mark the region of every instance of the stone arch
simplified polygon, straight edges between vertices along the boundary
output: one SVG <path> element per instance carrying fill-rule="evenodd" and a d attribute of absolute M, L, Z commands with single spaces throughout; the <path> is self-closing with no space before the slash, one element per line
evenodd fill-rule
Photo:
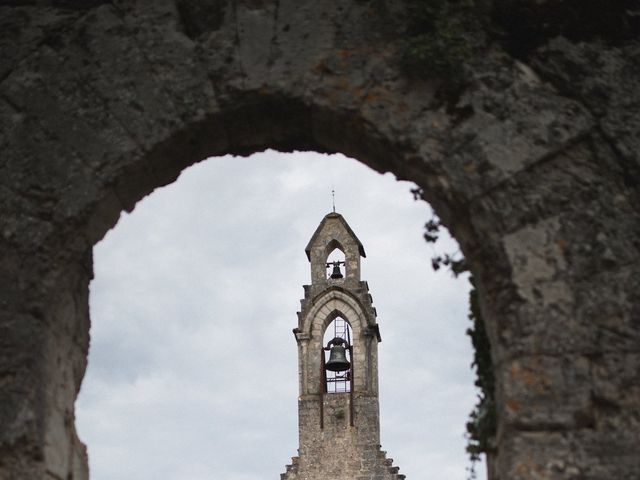
<path fill-rule="evenodd" d="M 340 310 L 336 309 L 330 313 L 325 320 L 325 324 L 323 328 L 323 334 L 325 333 L 328 327 L 331 323 L 334 320 L 339 317 L 340 317 L 344 318 L 347 323 L 351 324 L 351 323 L 346 316 L 346 314 Z"/>
<path fill-rule="evenodd" d="M 355 334 L 361 335 L 368 326 L 366 322 L 366 316 L 362 307 L 356 298 L 341 289 L 335 287 L 328 292 L 315 300 L 313 306 L 306 315 L 303 321 L 301 330 L 310 336 L 310 338 L 320 338 L 321 342 L 323 333 L 327 326 L 337 314 L 341 314 L 350 321 Z"/>
<path fill-rule="evenodd" d="M 130 211 L 145 194 L 176 179 L 183 168 L 210 155 L 246 154 L 269 147 L 285 151 L 304 149 L 345 153 L 376 169 L 414 181 L 458 240 L 474 274 L 494 356 L 498 417 L 497 453 L 492 478 L 567 478 L 575 473 L 611 478 L 631 477 L 637 473 L 637 398 L 625 393 L 638 387 L 638 248 L 637 126 L 619 116 L 630 98 L 638 98 L 632 56 L 618 47 L 596 47 L 557 40 L 536 63 L 540 74 L 496 46 L 474 61 L 469 83 L 453 98 L 437 93 L 447 79 L 435 74 L 415 79 L 404 73 L 399 61 L 406 45 L 407 14 L 404 2 L 351 2 L 346 10 L 324 2 L 282 0 L 278 2 L 227 1 L 198 13 L 185 2 L 54 2 L 53 6 L 2 7 L 17 28 L 7 30 L 9 53 L 2 67 L 0 106 L 3 160 L 0 178 L 2 264 L 0 278 L 3 377 L 1 394 L 0 475 L 12 478 L 87 478 L 85 457 L 73 427 L 73 403 L 85 371 L 89 324 L 86 289 L 92 274 L 90 250 L 125 210 Z M 590 61 L 573 70 L 573 64 L 595 56 L 610 67 L 607 81 L 599 78 Z M 605 100 L 584 87 L 584 78 L 610 86 Z M 563 64 L 582 76 L 563 86 Z M 558 86 L 540 79 L 545 72 Z"/>
<path fill-rule="evenodd" d="M 327 259 L 330 254 L 336 249 L 340 251 L 345 255 L 346 255 L 345 249 L 341 243 L 336 239 L 333 239 L 326 245 L 325 250 L 325 259 Z"/>
<path fill-rule="evenodd" d="M 319 352 L 323 346 L 323 339 L 326 328 L 336 316 L 342 316 L 352 326 L 354 351 L 354 391 L 362 390 L 370 386 L 377 387 L 377 383 L 372 381 L 371 367 L 366 360 L 370 357 L 369 352 L 372 347 L 370 340 L 372 336 L 366 334 L 368 327 L 366 314 L 359 301 L 348 293 L 337 288 L 333 288 L 319 298 L 304 318 L 301 331 L 307 334 L 309 339 L 307 347 L 309 352 Z M 307 393 L 319 393 L 320 377 L 320 355 L 308 355 L 309 363 L 303 367 L 306 371 Z"/>
<path fill-rule="evenodd" d="M 340 253 L 342 258 L 338 258 L 338 260 L 344 262 L 343 268 L 344 266 L 345 278 L 347 275 L 347 270 L 349 267 L 349 261 L 352 257 L 352 255 L 337 239 L 333 239 L 325 246 L 325 252 L 324 259 L 325 265 L 329 260 L 329 258 L 337 249 Z"/>

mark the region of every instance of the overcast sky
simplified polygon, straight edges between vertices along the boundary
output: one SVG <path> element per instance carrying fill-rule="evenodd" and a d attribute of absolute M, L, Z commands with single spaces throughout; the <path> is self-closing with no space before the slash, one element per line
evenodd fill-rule
<path fill-rule="evenodd" d="M 361 277 L 369 283 L 383 340 L 379 347 L 382 447 L 409 479 L 466 480 L 469 463 L 465 452 L 464 425 L 475 400 L 470 342 L 467 336 L 468 279 L 454 279 L 448 271 L 432 272 L 429 262 L 435 248 L 422 240 L 423 225 L 431 216 L 427 203 L 413 201 L 409 182 L 397 182 L 391 174 L 381 175 L 352 159 L 311 153 L 282 154 L 269 151 L 247 158 L 215 157 L 185 170 L 176 183 L 155 191 L 119 222 L 94 249 L 95 277 L 91 285 L 92 336 L 88 370 L 76 405 L 79 435 L 88 445 L 92 480 L 276 480 L 297 450 L 297 351 L 292 331 L 310 272 L 304 248 L 323 216 L 331 211 L 331 188 L 336 188 L 336 206 L 366 248 Z M 442 238 L 434 251 L 453 253 L 458 249 L 452 239 Z"/>

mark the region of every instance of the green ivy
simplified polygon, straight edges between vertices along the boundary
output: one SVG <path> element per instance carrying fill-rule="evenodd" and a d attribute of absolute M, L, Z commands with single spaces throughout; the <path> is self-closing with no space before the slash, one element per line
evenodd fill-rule
<path fill-rule="evenodd" d="M 480 454 L 491 452 L 492 447 L 491 442 L 495 436 L 497 423 L 495 401 L 495 382 L 492 365 L 491 348 L 478 302 L 478 294 L 472 277 L 469 277 L 473 287 L 470 292 L 470 302 L 469 315 L 472 325 L 466 332 L 471 339 L 474 350 L 474 360 L 472 365 L 476 372 L 476 379 L 475 384 L 480 390 L 477 402 L 469 416 L 469 420 L 466 425 L 468 441 L 467 450 L 472 461 L 471 472 L 471 477 L 475 478 L 474 464 L 480 459 Z"/>
<path fill-rule="evenodd" d="M 403 63 L 407 72 L 422 76 L 429 76 L 434 74 L 447 75 L 449 82 L 460 83 L 464 81 L 466 66 L 472 59 L 476 49 L 484 43 L 482 34 L 480 9 L 474 0 L 409 0 L 407 7 L 410 22 L 408 30 L 407 43 L 403 56 Z"/>

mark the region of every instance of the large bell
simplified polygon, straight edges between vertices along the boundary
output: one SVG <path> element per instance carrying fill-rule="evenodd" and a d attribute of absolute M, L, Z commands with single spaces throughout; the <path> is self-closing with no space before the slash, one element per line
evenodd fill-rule
<path fill-rule="evenodd" d="M 337 343 L 331 346 L 329 359 L 325 365 L 326 369 L 331 371 L 338 372 L 346 371 L 350 368 L 350 364 L 346 357 L 346 350 L 342 343 L 343 342 L 335 342 Z"/>
<path fill-rule="evenodd" d="M 335 279 L 339 279 L 343 278 L 340 267 L 338 262 L 334 262 L 333 265 L 333 270 L 331 276 L 330 274 L 330 278 Z"/>

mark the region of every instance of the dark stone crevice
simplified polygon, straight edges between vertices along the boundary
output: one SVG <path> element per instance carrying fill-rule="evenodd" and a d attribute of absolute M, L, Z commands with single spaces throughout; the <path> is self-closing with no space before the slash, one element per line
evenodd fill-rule
<path fill-rule="evenodd" d="M 193 40 L 197 40 L 202 35 L 208 32 L 212 32 L 220 29 L 224 22 L 226 11 L 228 7 L 228 0 L 213 0 L 208 2 L 204 2 L 200 0 L 176 0 L 176 6 L 186 35 Z"/>
<path fill-rule="evenodd" d="M 518 58 L 526 58 L 537 48 L 556 36 L 562 36 L 574 42 L 584 42 L 601 41 L 609 45 L 618 46 L 634 41 L 640 36 L 640 6 L 636 0 L 617 0 L 613 2 L 606 0 L 555 0 L 542 2 L 531 0 L 495 0 L 491 18 L 501 28 L 505 35 L 500 42 L 510 54 Z"/>

